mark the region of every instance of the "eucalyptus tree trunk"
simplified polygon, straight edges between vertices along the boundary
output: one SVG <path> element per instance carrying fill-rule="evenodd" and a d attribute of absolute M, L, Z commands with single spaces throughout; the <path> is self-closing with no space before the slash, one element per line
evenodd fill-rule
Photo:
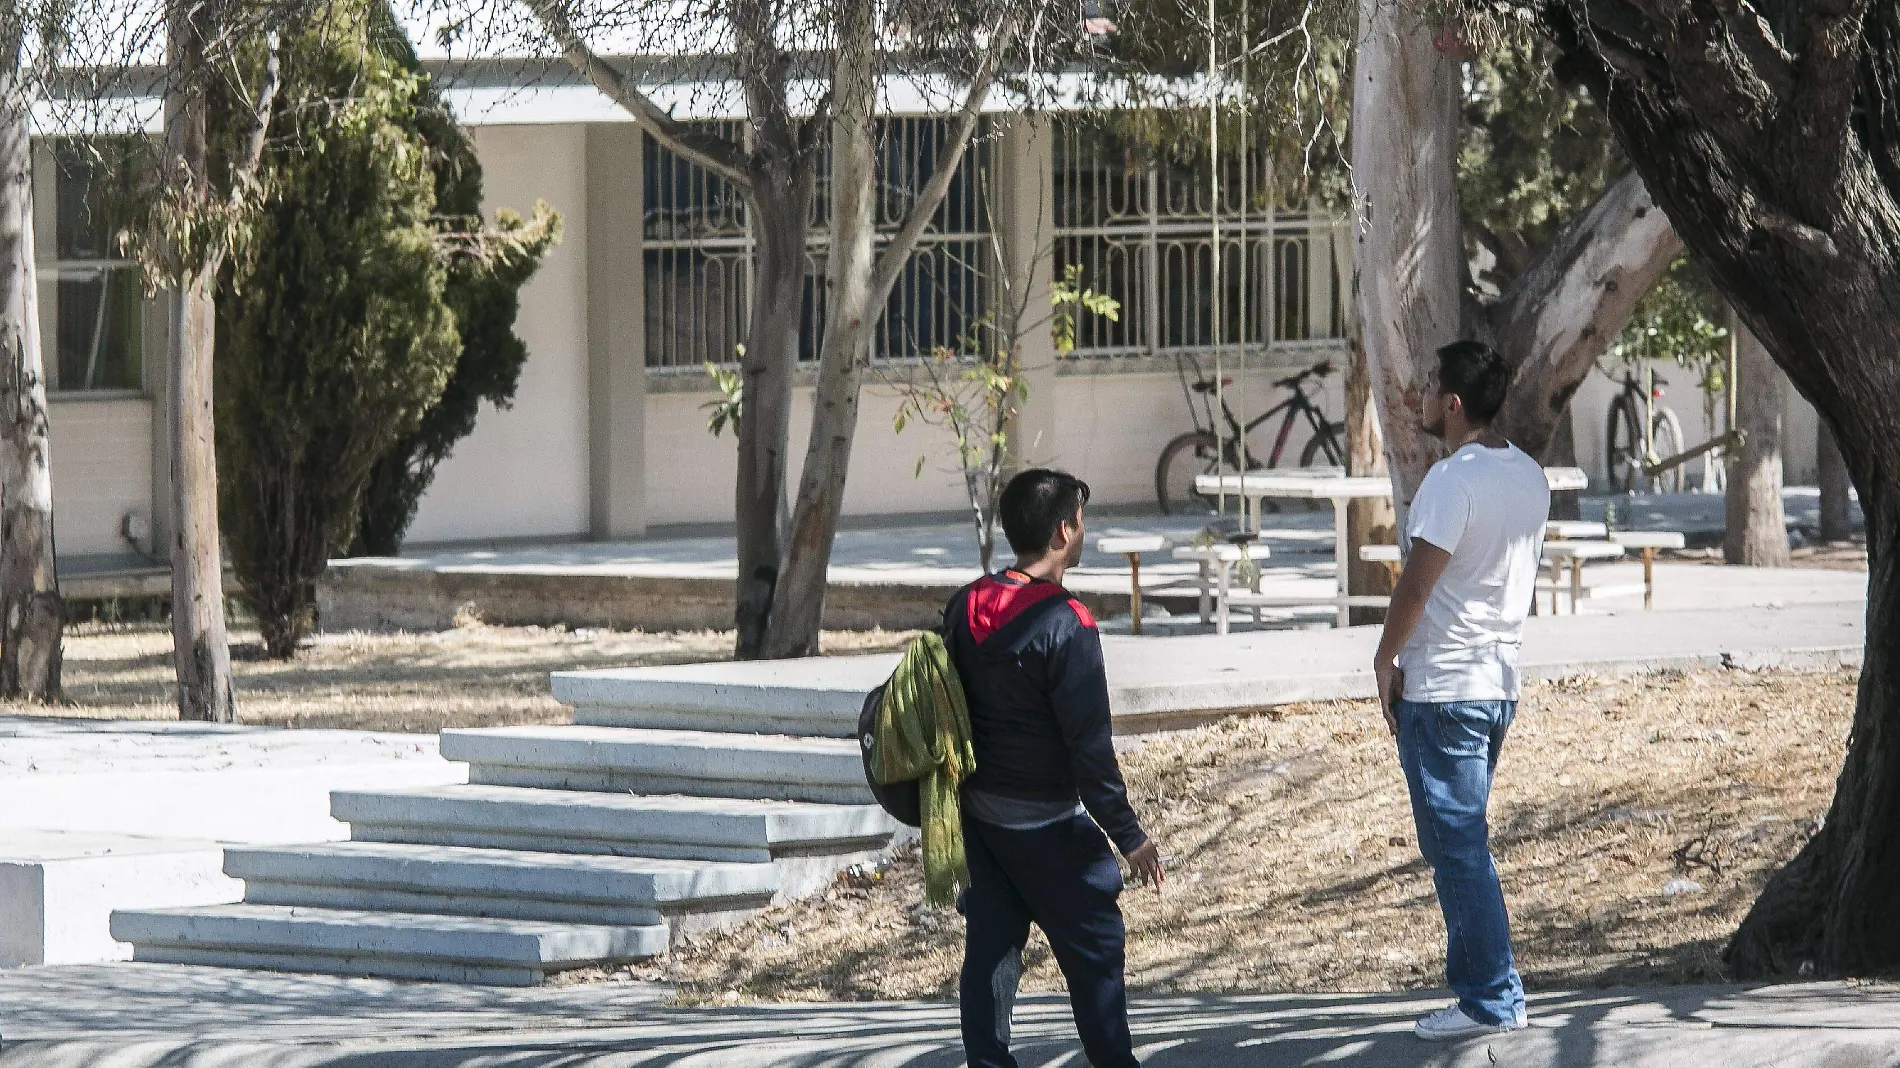
<path fill-rule="evenodd" d="M 1637 172 L 1631 171 L 1612 184 L 1591 206 L 1569 224 L 1487 313 L 1497 349 L 1514 367 L 1512 383 L 1498 423 L 1499 431 L 1532 456 L 1544 458 L 1560 426 L 1566 425 L 1569 401 L 1607 347 L 1616 339 L 1641 299 L 1660 279 L 1684 248 L 1665 215 L 1654 203 Z"/>
<path fill-rule="evenodd" d="M 168 419 L 172 459 L 172 620 L 180 718 L 233 723 L 236 712 L 224 611 L 213 412 L 214 293 L 221 255 L 196 264 L 172 296 L 168 359 Z M 212 194 L 208 170 L 205 13 L 175 13 L 168 28 L 168 59 L 172 66 L 165 95 L 164 164 L 191 206 L 209 204 Z"/>
<path fill-rule="evenodd" d="M 1763 567 L 1787 567 L 1791 561 L 1782 499 L 1783 471 L 1781 442 L 1784 405 L 1781 372 L 1756 336 L 1744 328 L 1737 331 L 1736 420 L 1746 437 L 1744 444 L 1733 452 L 1726 478 L 1724 557 L 1727 564 Z"/>
<path fill-rule="evenodd" d="M 5 271 L 0 286 L 0 423 L 0 697 L 59 700 L 61 693 L 63 611 L 55 557 L 48 409 L 38 319 L 31 185 L 30 97 L 20 72 L 23 27 L 9 26 L 1 46 L 9 67 L 0 77 L 0 271 Z"/>
<path fill-rule="evenodd" d="M 1350 135 L 1353 167 L 1358 319 L 1400 530 L 1413 495 L 1431 464 L 1443 455 L 1443 444 L 1422 430 L 1422 390 L 1431 373 L 1437 349 L 1459 338 L 1462 327 L 1462 235 L 1454 165 L 1460 145 L 1460 64 L 1435 48 L 1425 5 L 1397 0 L 1361 0 Z"/>
<path fill-rule="evenodd" d="M 1830 543 L 1847 541 L 1852 537 L 1851 492 L 1852 483 L 1845 459 L 1826 421 L 1822 418 L 1817 425 L 1817 458 L 1819 501 L 1819 536 L 1822 541 Z"/>
<path fill-rule="evenodd" d="M 1387 476 L 1383 440 L 1358 316 L 1357 279 L 1352 271 L 1335 269 L 1335 285 L 1348 290 L 1346 302 L 1348 361 L 1345 377 L 1345 459 L 1348 476 Z M 1348 556 L 1336 565 L 1348 568 L 1348 591 L 1353 596 L 1386 596 L 1392 592 L 1391 572 L 1383 562 L 1361 560 L 1360 549 L 1368 544 L 1392 544 L 1397 541 L 1396 518 L 1391 499 L 1379 497 L 1353 497 L 1347 504 Z M 1385 611 L 1374 607 L 1356 607 L 1349 610 L 1349 621 L 1355 626 L 1382 622 Z"/>

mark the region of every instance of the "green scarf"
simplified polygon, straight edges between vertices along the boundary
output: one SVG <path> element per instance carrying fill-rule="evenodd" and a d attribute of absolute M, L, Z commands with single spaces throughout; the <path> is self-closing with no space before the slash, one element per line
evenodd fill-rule
<path fill-rule="evenodd" d="M 870 765 L 880 784 L 918 779 L 927 902 L 950 904 L 958 888 L 970 884 L 961 828 L 959 786 L 976 769 L 968 713 L 962 685 L 940 636 L 928 631 L 912 641 L 888 683 L 877 714 Z"/>

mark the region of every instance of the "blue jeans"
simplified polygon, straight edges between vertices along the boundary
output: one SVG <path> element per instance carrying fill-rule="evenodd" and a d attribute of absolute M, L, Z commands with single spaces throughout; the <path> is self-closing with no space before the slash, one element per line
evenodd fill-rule
<path fill-rule="evenodd" d="M 1522 984 L 1514 965 L 1506 908 L 1488 840 L 1487 806 L 1495 766 L 1517 706 L 1515 701 L 1475 701 L 1438 704 L 1402 701 L 1395 705 L 1400 761 L 1408 786 L 1421 853 L 1431 867 L 1447 931 L 1447 980 L 1466 1016 L 1486 1024 L 1510 1023 L 1525 1006 Z"/>

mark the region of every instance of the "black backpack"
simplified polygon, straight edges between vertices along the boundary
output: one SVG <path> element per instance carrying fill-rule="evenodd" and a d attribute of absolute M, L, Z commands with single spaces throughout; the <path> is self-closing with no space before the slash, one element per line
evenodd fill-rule
<path fill-rule="evenodd" d="M 877 782 L 872 772 L 871 760 L 877 716 L 887 684 L 880 684 L 869 693 L 863 705 L 858 723 L 858 735 L 865 778 L 878 804 L 893 818 L 910 827 L 921 827 L 920 793 L 918 780 L 913 779 L 886 784 Z"/>

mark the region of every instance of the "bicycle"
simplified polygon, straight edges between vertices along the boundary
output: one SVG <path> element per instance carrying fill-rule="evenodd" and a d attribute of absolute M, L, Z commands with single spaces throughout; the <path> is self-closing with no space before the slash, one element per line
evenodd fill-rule
<path fill-rule="evenodd" d="M 1610 403 L 1605 436 L 1606 466 L 1612 490 L 1621 493 L 1653 492 L 1682 493 L 1686 471 L 1681 463 L 1657 466 L 1663 458 L 1685 457 L 1685 439 L 1680 421 L 1672 409 L 1657 403 L 1664 395 L 1667 380 L 1647 370 L 1648 390 L 1638 383 L 1633 371 L 1626 369 L 1618 395 Z"/>
<path fill-rule="evenodd" d="M 1163 515 L 1173 515 L 1193 507 L 1214 511 L 1215 499 L 1194 489 L 1196 477 L 1225 470 L 1250 471 L 1279 467 L 1295 423 L 1303 418 L 1312 434 L 1300 453 L 1299 466 L 1309 467 L 1320 461 L 1329 466 L 1344 466 L 1344 424 L 1330 421 L 1306 392 L 1307 383 L 1335 373 L 1330 359 L 1272 383 L 1275 387 L 1291 391 L 1292 395 L 1243 426 L 1221 395 L 1221 418 L 1229 432 L 1218 436 L 1212 402 L 1218 387 L 1190 354 L 1176 355 L 1177 373 L 1196 429 L 1178 435 L 1165 446 L 1157 463 L 1155 481 L 1158 502 Z M 1271 449 L 1263 462 L 1245 446 L 1245 436 L 1277 415 L 1283 418 Z M 1221 379 L 1218 389 L 1232 384 L 1232 378 Z"/>

